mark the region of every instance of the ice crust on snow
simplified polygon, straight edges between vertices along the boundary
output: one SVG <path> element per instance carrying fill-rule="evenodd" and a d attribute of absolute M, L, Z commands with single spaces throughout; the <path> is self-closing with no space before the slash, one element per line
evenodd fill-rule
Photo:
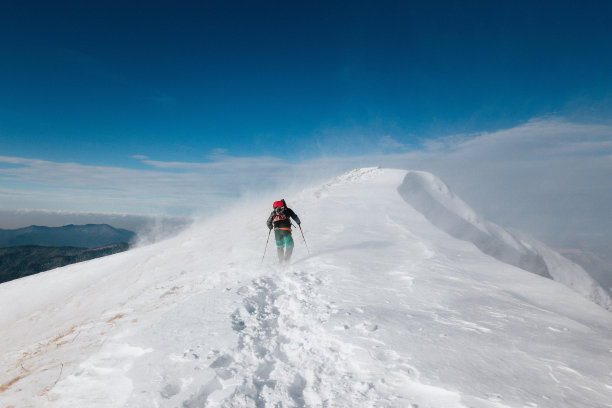
<path fill-rule="evenodd" d="M 290 197 L 291 206 L 300 217 L 311 255 L 297 236 L 292 266 L 280 269 L 269 251 L 262 266 L 269 201 L 244 209 L 241 218 L 248 221 L 228 228 L 226 216 L 206 221 L 169 240 L 109 257 L 74 265 L 0 285 L 0 396 L 3 406 L 26 407 L 436 407 L 610 407 L 612 399 L 612 314 L 573 291 L 586 282 L 584 276 L 548 249 L 484 221 L 433 175 L 372 167 L 349 172 L 320 187 Z M 538 251 L 552 277 L 563 272 L 573 284 L 566 286 L 484 254 L 474 243 L 448 229 L 448 221 L 471 224 L 473 233 L 489 235 L 515 251 Z M 433 223 L 437 210 L 442 220 Z"/>

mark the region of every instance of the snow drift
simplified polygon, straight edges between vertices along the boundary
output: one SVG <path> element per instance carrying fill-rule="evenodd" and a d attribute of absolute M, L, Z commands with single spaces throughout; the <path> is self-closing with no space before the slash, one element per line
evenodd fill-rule
<path fill-rule="evenodd" d="M 483 253 L 471 240 L 455 236 L 419 204 L 444 214 L 443 220 L 461 219 L 515 249 L 508 257 L 517 262 L 531 260 L 555 279 L 555 268 L 564 268 L 565 261 L 482 221 L 431 175 L 394 170 L 360 169 L 341 176 L 322 186 L 285 199 L 300 217 L 311 255 L 297 236 L 292 266 L 277 268 L 272 250 L 260 266 L 266 236 L 265 221 L 270 210 L 268 202 L 240 209 L 240 223 L 228 225 L 234 214 L 205 222 L 169 240 L 110 257 L 51 271 L 0 285 L 0 397 L 4 405 L 18 407 L 383 407 L 610 407 L 612 399 L 612 315 L 568 287 Z M 572 271 L 565 271 L 579 282 L 585 277 Z"/>

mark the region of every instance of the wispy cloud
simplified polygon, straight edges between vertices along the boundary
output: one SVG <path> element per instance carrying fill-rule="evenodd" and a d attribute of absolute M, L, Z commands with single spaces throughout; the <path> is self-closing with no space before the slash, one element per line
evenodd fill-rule
<path fill-rule="evenodd" d="M 135 156 L 151 169 L 133 169 L 116 167 L 94 166 L 76 163 L 63 163 L 34 159 L 0 156 L 0 163 L 16 165 L 0 169 L 0 192 L 4 206 L 13 208 L 64 209 L 75 211 L 107 211 L 154 213 L 167 212 L 184 214 L 215 206 L 218 200 L 238 197 L 249 188 L 268 189 L 280 178 L 279 168 L 291 166 L 282 160 L 274 158 L 248 158 L 220 157 L 216 160 L 205 163 L 169 162 L 151 160 L 143 156 Z M 9 177 L 11 181 L 10 186 L 4 179 Z"/>
<path fill-rule="evenodd" d="M 406 151 L 409 147 L 393 138 L 394 137 L 387 135 L 383 135 L 379 140 L 379 146 L 386 152 L 391 152 Z"/>
<path fill-rule="evenodd" d="M 420 149 L 406 151 L 401 143 L 390 137 L 379 139 L 380 144 L 399 152 L 394 154 L 382 153 L 347 156 L 324 156 L 296 163 L 273 157 L 233 157 L 222 151 L 213 152 L 207 162 L 170 162 L 138 155 L 132 156 L 146 165 L 145 169 L 137 169 L 58 162 L 14 157 L 0 157 L 0 198 L 5 209 L 46 209 L 95 212 L 160 213 L 183 215 L 201 211 L 211 211 L 221 202 L 263 192 L 281 191 L 290 192 L 312 183 L 321 182 L 351 168 L 380 165 L 379 166 L 430 171 L 441 177 L 480 213 L 496 222 L 539 234 L 558 238 L 588 234 L 610 240 L 612 197 L 612 126 L 573 123 L 557 118 L 530 121 L 517 127 L 496 132 L 467 135 L 456 135 L 424 143 Z"/>

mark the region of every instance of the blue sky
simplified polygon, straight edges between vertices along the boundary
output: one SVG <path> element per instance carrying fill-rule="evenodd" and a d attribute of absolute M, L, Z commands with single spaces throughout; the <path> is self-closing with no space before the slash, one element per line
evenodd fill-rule
<path fill-rule="evenodd" d="M 103 1 L 7 1 L 0 3 L 0 211 L 41 210 L 45 213 L 90 213 L 191 215 L 213 211 L 225 200 L 282 191 L 282 197 L 355 167 L 382 166 L 432 171 L 452 187 L 481 214 L 503 225 L 521 227 L 541 237 L 583 237 L 612 244 L 612 83 L 612 1 L 439 1 L 213 2 Z M 0 229 L 16 218 L 0 214 Z"/>
<path fill-rule="evenodd" d="M 410 2 L 207 2 L 60 2 L 7 1 L 0 6 L 0 145 L 3 155 L 94 164 L 141 167 L 134 154 L 168 161 L 203 161 L 220 149 L 233 156 L 273 156 L 296 161 L 328 154 L 353 155 L 386 148 L 378 139 L 386 135 L 407 146 L 420 146 L 422 139 L 507 128 L 549 114 L 606 121 L 612 111 L 611 2 L 486 2 L 480 1 Z"/>

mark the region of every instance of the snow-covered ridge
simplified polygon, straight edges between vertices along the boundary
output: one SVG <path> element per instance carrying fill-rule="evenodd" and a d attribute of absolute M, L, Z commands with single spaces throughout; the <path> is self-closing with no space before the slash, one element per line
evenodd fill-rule
<path fill-rule="evenodd" d="M 389 169 L 383 169 L 379 167 L 370 167 L 368 168 L 364 168 L 354 169 L 334 178 L 316 190 L 314 194 L 319 198 L 325 195 L 331 189 L 337 186 L 342 186 L 342 185 L 359 183 L 367 180 L 371 178 L 389 171 Z"/>
<path fill-rule="evenodd" d="M 397 192 L 408 174 L 403 170 L 374 169 L 354 171 L 318 188 L 285 198 L 300 217 L 310 255 L 299 232 L 293 232 L 296 244 L 292 266 L 278 268 L 272 240 L 262 264 L 270 203 L 277 197 L 240 209 L 240 223 L 227 225 L 237 214 L 231 213 L 204 222 L 167 241 L 98 260 L 74 265 L 0 285 L 0 396 L 3 406 L 46 408 L 67 407 L 191 408 L 212 407 L 428 407 L 432 408 L 609 407 L 612 400 L 612 354 L 609 340 L 612 336 L 612 314 L 564 286 L 485 255 L 470 242 L 456 238 L 434 225 Z"/>
<path fill-rule="evenodd" d="M 499 260 L 545 277 L 553 279 L 569 287 L 607 309 L 612 311 L 612 300 L 609 296 L 582 267 L 565 258 L 544 244 L 524 235 L 520 238 L 496 224 L 483 220 L 473 209 L 460 198 L 439 178 L 426 172 L 409 171 L 398 189 L 403 198 L 435 225 L 457 238 L 471 242 L 485 253 Z"/>

